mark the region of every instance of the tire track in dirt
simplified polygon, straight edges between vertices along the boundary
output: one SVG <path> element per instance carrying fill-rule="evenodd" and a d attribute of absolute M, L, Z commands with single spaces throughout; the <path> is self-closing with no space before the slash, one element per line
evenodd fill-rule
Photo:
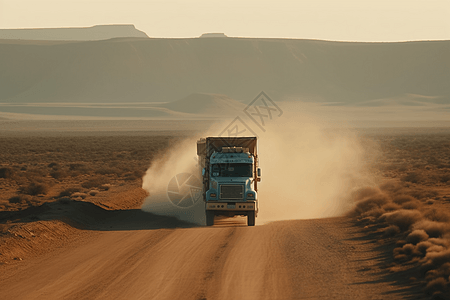
<path fill-rule="evenodd" d="M 248 227 L 241 224 L 219 224 L 213 227 L 105 231 L 92 233 L 92 238 L 77 246 L 56 251 L 40 259 L 19 264 L 9 275 L 0 274 L 0 299 L 154 299 L 158 300 L 175 299 L 198 300 L 251 299 L 313 299 L 322 298 L 345 299 L 402 299 L 409 295 L 399 286 L 395 286 L 380 275 L 380 262 L 375 259 L 378 254 L 366 241 L 356 239 L 356 229 L 350 227 L 348 219 L 341 218 L 273 222 L 262 226 Z"/>
<path fill-rule="evenodd" d="M 209 263 L 209 267 L 203 279 L 203 286 L 201 292 L 195 297 L 199 300 L 207 300 L 207 291 L 214 277 L 221 272 L 226 261 L 228 253 L 232 247 L 235 237 L 236 228 L 229 228 L 227 235 L 219 246 L 217 250 L 212 258 Z M 217 229 L 220 230 L 225 230 L 223 229 Z"/>
<path fill-rule="evenodd" d="M 222 257 L 220 270 L 216 271 L 208 286 L 207 299 L 290 299 L 291 295 L 290 282 L 288 276 L 285 262 L 280 249 L 281 241 L 275 226 L 270 224 L 268 225 L 252 227 L 240 227 L 236 228 L 236 232 L 225 253 Z"/>

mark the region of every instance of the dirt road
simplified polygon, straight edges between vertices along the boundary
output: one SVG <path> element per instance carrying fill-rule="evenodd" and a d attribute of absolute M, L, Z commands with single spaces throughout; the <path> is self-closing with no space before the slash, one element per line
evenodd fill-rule
<path fill-rule="evenodd" d="M 403 299 L 411 295 L 410 291 L 386 280 L 380 269 L 373 243 L 368 243 L 345 218 L 310 220 L 282 221 L 254 227 L 245 227 L 245 219 L 224 219 L 212 228 L 201 227 L 169 229 L 147 229 L 139 230 L 134 227 L 129 230 L 124 226 L 91 231 L 79 244 L 57 250 L 35 259 L 26 260 L 4 269 L 0 276 L 0 299 L 235 299 Z"/>

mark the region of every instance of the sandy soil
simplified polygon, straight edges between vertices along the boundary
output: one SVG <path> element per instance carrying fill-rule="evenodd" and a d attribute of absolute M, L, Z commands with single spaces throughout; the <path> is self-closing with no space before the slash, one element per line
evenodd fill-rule
<path fill-rule="evenodd" d="M 166 149 L 177 136 L 130 137 L 86 136 L 51 136 L 43 138 L 1 136 L 1 168 L 7 169 L 0 180 L 0 299 L 261 299 L 420 299 L 428 297 L 423 293 L 424 280 L 417 276 L 416 261 L 397 261 L 393 256 L 393 251 L 402 235 L 385 238 L 380 225 L 348 217 L 308 220 L 279 221 L 251 228 L 245 226 L 245 220 L 237 218 L 220 220 L 213 228 L 199 227 L 173 218 L 142 212 L 139 208 L 147 194 L 140 187 L 141 181 L 138 173 L 145 171 L 155 154 Z M 428 207 L 435 207 L 442 211 L 449 211 L 450 193 L 448 176 L 450 168 L 448 133 L 423 134 L 419 132 L 395 133 L 364 133 L 370 140 L 376 140 L 383 154 L 377 163 L 380 177 L 394 181 Z M 39 194 L 28 189 L 34 180 L 46 186 Z"/>
<path fill-rule="evenodd" d="M 387 299 L 402 299 L 412 293 L 380 277 L 381 270 L 376 259 L 377 253 L 355 230 L 347 220 L 341 218 L 303 221 L 289 221 L 277 222 L 253 228 L 246 227 L 242 220 L 219 224 L 212 228 L 151 229 L 134 218 L 120 217 L 115 220 L 123 221 L 124 227 L 111 229 L 108 225 L 84 236 L 82 241 L 31 261 L 2 269 L 0 288 L 4 299 L 230 299 Z M 139 231 L 133 227 L 140 222 L 142 227 Z"/>

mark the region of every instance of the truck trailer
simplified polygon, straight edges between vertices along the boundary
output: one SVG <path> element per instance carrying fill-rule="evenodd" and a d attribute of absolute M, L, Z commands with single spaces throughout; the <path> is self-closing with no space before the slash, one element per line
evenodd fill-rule
<path fill-rule="evenodd" d="M 197 140 L 197 150 L 199 171 L 203 180 L 202 194 L 205 205 L 206 225 L 210 226 L 214 225 L 214 220 L 215 216 L 224 216 L 231 217 L 239 215 L 243 216 L 247 216 L 247 222 L 248 226 L 254 226 L 258 211 L 258 184 L 261 180 L 261 171 L 257 164 L 259 164 L 257 152 L 258 145 L 256 137 L 208 137 Z"/>

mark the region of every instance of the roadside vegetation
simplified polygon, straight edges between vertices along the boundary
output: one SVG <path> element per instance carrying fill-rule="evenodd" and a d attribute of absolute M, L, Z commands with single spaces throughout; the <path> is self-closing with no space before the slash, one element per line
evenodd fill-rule
<path fill-rule="evenodd" d="M 424 292 L 434 299 L 450 299 L 450 145 L 450 132 L 435 134 L 417 134 L 382 136 L 375 137 L 383 150 L 383 159 L 377 165 L 383 182 L 374 187 L 366 187 L 359 189 L 353 194 L 354 208 L 349 214 L 369 234 L 375 237 L 378 244 L 387 246 L 391 254 L 387 267 L 390 273 L 397 273 L 411 285 L 416 284 L 422 285 Z"/>
<path fill-rule="evenodd" d="M 10 137 L 0 137 L 0 210 L 23 210 L 30 206 L 36 206 L 48 201 L 52 201 L 65 197 L 76 199 L 84 199 L 95 196 L 110 189 L 111 186 L 126 185 L 141 185 L 141 180 L 154 155 L 166 148 L 174 138 L 169 136 L 97 136 L 61 137 L 35 137 L 31 136 L 18 138 Z"/>
<path fill-rule="evenodd" d="M 434 299 L 449 299 L 450 287 L 450 130 L 429 133 L 410 131 L 399 134 L 384 130 L 364 135 L 370 148 L 375 144 L 381 153 L 373 164 L 379 179 L 379 185 L 357 189 L 353 195 L 354 206 L 349 214 L 373 242 L 388 252 L 384 262 L 387 274 L 396 274 L 410 285 L 421 285 L 424 291 Z M 0 214 L 0 240 L 10 238 L 24 242 L 25 231 L 20 231 L 21 220 L 9 219 L 8 211 L 21 211 L 31 207 L 39 207 L 48 202 L 69 203 L 74 200 L 105 204 L 118 186 L 127 190 L 142 186 L 141 179 L 154 158 L 182 137 L 176 136 L 156 136 L 85 136 L 71 137 L 67 136 L 53 137 L 0 137 Z"/>
<path fill-rule="evenodd" d="M 106 136 L 102 135 L 92 136 L 33 136 L 26 137 L 0 137 L 0 265 L 12 264 L 49 251 L 69 242 L 79 234 L 80 228 L 85 228 L 92 217 L 99 218 L 98 211 L 133 209 L 138 208 L 147 194 L 142 188 L 142 177 L 149 166 L 154 156 L 163 151 L 178 138 L 169 135 L 135 136 Z"/>

